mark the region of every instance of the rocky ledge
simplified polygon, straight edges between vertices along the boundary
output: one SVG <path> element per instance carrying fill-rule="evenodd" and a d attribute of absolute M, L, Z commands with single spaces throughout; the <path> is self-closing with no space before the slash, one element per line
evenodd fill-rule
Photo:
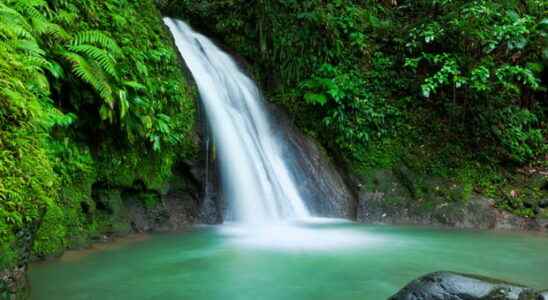
<path fill-rule="evenodd" d="M 389 298 L 389 300 L 492 300 L 548 300 L 548 291 L 540 292 L 523 286 L 489 278 L 473 275 L 462 274 L 449 272 L 435 272 L 419 278 L 411 282 L 396 294 Z"/>
<path fill-rule="evenodd" d="M 371 173 L 368 177 L 368 182 L 364 182 L 360 187 L 357 208 L 357 221 L 362 223 L 379 224 L 410 225 L 424 225 L 443 226 L 457 228 L 510 230 L 523 231 L 548 231 L 548 215 L 543 213 L 534 218 L 523 218 L 496 208 L 495 201 L 472 191 L 468 191 L 463 187 L 442 178 L 421 178 L 404 167 L 400 166 L 393 169 L 379 170 Z"/>

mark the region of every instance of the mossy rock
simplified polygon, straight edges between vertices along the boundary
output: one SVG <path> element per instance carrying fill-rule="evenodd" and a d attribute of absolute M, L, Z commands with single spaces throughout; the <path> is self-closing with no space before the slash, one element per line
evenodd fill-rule
<path fill-rule="evenodd" d="M 117 189 L 104 189 L 100 188 L 93 191 L 93 198 L 95 205 L 96 210 L 104 212 L 111 215 L 115 215 L 119 213 L 122 208 L 122 202 L 121 191 Z"/>
<path fill-rule="evenodd" d="M 65 223 L 65 216 L 62 209 L 56 205 L 51 205 L 42 220 L 42 222 L 34 240 L 32 251 L 33 255 L 39 257 L 58 256 L 62 254 L 66 245 L 66 235 L 67 235 Z"/>
<path fill-rule="evenodd" d="M 391 300 L 405 300 L 428 299 L 450 300 L 454 299 L 483 300 L 533 300 L 542 299 L 542 294 L 538 292 L 518 284 L 509 283 L 504 281 L 476 275 L 454 273 L 450 272 L 436 272 L 424 276 L 414 280 L 396 294 L 388 299 Z"/>

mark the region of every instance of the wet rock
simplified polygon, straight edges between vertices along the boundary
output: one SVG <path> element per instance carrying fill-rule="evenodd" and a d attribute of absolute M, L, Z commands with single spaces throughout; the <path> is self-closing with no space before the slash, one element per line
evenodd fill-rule
<path fill-rule="evenodd" d="M 541 217 L 543 218 L 539 218 L 535 221 L 538 223 L 539 227 L 545 231 L 548 231 L 548 217 Z"/>
<path fill-rule="evenodd" d="M 27 268 L 25 264 L 23 266 L 7 269 L 0 272 L 0 300 L 22 300 L 30 298 L 30 284 L 27 275 Z"/>
<path fill-rule="evenodd" d="M 409 172 L 402 169 L 372 171 L 358 196 L 357 221 L 364 223 L 399 224 L 436 225 L 464 228 L 480 228 L 485 229 L 494 228 L 497 220 L 496 211 L 492 208 L 493 204 L 491 200 L 475 195 L 470 196 L 467 200 L 460 190 L 455 186 L 441 180 L 432 179 L 428 182 L 414 183 Z M 406 179 L 402 181 L 403 173 Z"/>
<path fill-rule="evenodd" d="M 505 230 L 544 230 L 537 220 L 519 217 L 512 214 L 508 212 L 500 210 L 496 210 L 497 214 L 497 221 L 495 225 L 494 229 Z"/>
<path fill-rule="evenodd" d="M 201 200 L 199 211 L 199 219 L 200 223 L 209 224 L 219 224 L 223 222 L 223 217 L 222 209 L 220 209 L 221 205 L 220 201 L 216 194 L 211 193 L 204 196 Z"/>
<path fill-rule="evenodd" d="M 540 299 L 544 300 L 542 294 L 526 287 L 480 276 L 454 273 L 450 272 L 435 272 L 419 278 L 411 282 L 396 294 L 389 298 L 389 300 L 476 300 L 535 300 Z"/>
<path fill-rule="evenodd" d="M 40 224 L 39 222 L 34 222 L 20 229 L 16 234 L 16 239 L 15 249 L 17 249 L 18 259 L 16 263 L 12 266 L 0 269 L 0 300 L 22 300 L 29 299 L 30 295 L 30 283 L 27 276 L 27 266 L 32 257 L 32 247 L 37 230 L 38 231 Z M 1 251 L 0 255 L 5 255 Z"/>
<path fill-rule="evenodd" d="M 362 223 L 412 225 L 428 225 L 452 227 L 459 228 L 533 231 L 548 231 L 548 217 L 542 208 L 535 219 L 519 217 L 505 211 L 495 208 L 495 201 L 477 194 L 473 193 L 450 181 L 439 178 L 426 178 L 415 175 L 405 167 L 395 167 L 391 169 L 384 169 L 372 171 L 362 182 L 363 184 L 358 196 L 357 213 L 357 220 Z"/>
<path fill-rule="evenodd" d="M 302 170 L 295 180 L 300 193 L 303 197 L 306 204 L 313 214 L 318 216 L 355 219 L 356 197 L 349 187 L 346 179 L 320 145 L 311 138 L 305 135 L 294 127 L 289 120 L 285 112 L 271 104 L 268 107 L 271 112 L 274 119 L 274 124 L 277 124 L 274 130 L 278 138 L 286 142 L 283 150 L 287 163 L 292 167 Z"/>
<path fill-rule="evenodd" d="M 184 187 L 178 186 L 170 189 L 165 195 L 148 196 L 141 194 L 130 195 L 125 197 L 124 202 L 127 212 L 127 223 L 131 225 L 132 230 L 136 232 L 163 231 L 168 231 L 177 230 L 198 222 L 199 214 L 199 206 L 197 196 Z M 143 196 L 154 197 L 152 201 L 148 202 L 143 200 Z"/>

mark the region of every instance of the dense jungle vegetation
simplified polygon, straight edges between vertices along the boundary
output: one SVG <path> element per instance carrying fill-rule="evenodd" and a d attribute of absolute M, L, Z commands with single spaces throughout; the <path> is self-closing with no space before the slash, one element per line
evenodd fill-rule
<path fill-rule="evenodd" d="M 498 199 L 497 206 L 529 218 L 537 214 L 533 203 L 546 193 L 548 163 L 546 77 L 548 20 L 544 0 L 389 0 L 381 1 L 333 0 L 160 0 L 155 3 L 151 0 L 0 0 L 0 254 L 0 270 L 20 260 L 20 250 L 28 231 L 38 231 L 32 246 L 32 256 L 47 257 L 118 225 L 92 201 L 92 187 L 125 187 L 159 192 L 171 176 L 173 164 L 197 154 L 193 136 L 195 121 L 195 93 L 179 66 L 179 61 L 156 4 L 164 14 L 180 17 L 245 58 L 268 99 L 285 107 L 299 128 L 319 141 L 334 159 L 345 164 L 350 172 L 361 174 L 402 163 L 422 176 L 440 176 L 462 184 L 468 193 L 475 191 Z"/>
<path fill-rule="evenodd" d="M 500 199 L 498 206 L 528 217 L 535 216 L 534 202 L 546 191 L 547 133 L 546 65 L 548 58 L 546 39 L 548 28 L 545 1 L 535 0 L 466 1 L 460 0 L 372 1 L 336 0 L 331 1 L 309 0 L 207 1 L 165 0 L 159 2 L 164 13 L 189 19 L 194 27 L 221 41 L 249 62 L 254 75 L 262 84 L 269 99 L 286 107 L 299 127 L 317 138 L 335 158 L 359 173 L 366 174 L 372 169 L 389 167 L 403 163 L 418 174 L 448 178 L 464 186 L 465 194 L 475 191 Z"/>
<path fill-rule="evenodd" d="M 152 1 L 110 0 L 106 1 L 22 0 L 1 0 L 0 8 L 0 270 L 20 260 L 28 232 L 38 230 L 32 245 L 32 255 L 42 257 L 57 253 L 65 248 L 84 242 L 91 236 L 108 231 L 118 224 L 92 202 L 92 186 L 114 187 L 125 186 L 158 191 L 171 175 L 171 167 L 177 160 L 194 155 L 194 147 L 191 137 L 194 124 L 194 95 L 178 64 L 179 60 L 172 46 L 171 38 L 161 22 L 160 15 Z"/>

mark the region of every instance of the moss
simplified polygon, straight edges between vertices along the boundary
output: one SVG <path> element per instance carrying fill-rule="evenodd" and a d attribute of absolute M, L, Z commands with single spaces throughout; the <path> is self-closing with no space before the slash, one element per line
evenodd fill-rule
<path fill-rule="evenodd" d="M 9 226 L 5 223 L 5 219 L 0 218 L 0 253 L 3 253 L 0 256 L 0 269 L 8 268 L 8 267 L 12 266 L 16 260 L 17 262 L 18 254 L 15 248 L 15 240 L 16 240 L 15 236 L 11 231 Z"/>
<path fill-rule="evenodd" d="M 171 171 L 176 158 L 174 153 L 166 152 L 161 153 L 151 152 L 142 152 L 138 149 L 125 151 L 109 151 L 99 156 L 97 161 L 98 181 L 108 186 L 123 187 L 131 187 L 137 182 L 142 182 L 147 189 L 158 190 L 162 190 L 172 175 Z"/>
<path fill-rule="evenodd" d="M 141 200 L 146 208 L 152 208 L 156 206 L 161 200 L 159 194 L 151 192 L 147 192 L 140 195 L 139 199 Z"/>
<path fill-rule="evenodd" d="M 65 216 L 61 208 L 56 205 L 53 205 L 48 208 L 41 225 L 36 235 L 33 245 L 32 251 L 35 256 L 42 257 L 46 257 L 51 255 L 60 254 L 64 249 L 66 245 L 66 236 L 67 234 L 65 224 Z"/>

